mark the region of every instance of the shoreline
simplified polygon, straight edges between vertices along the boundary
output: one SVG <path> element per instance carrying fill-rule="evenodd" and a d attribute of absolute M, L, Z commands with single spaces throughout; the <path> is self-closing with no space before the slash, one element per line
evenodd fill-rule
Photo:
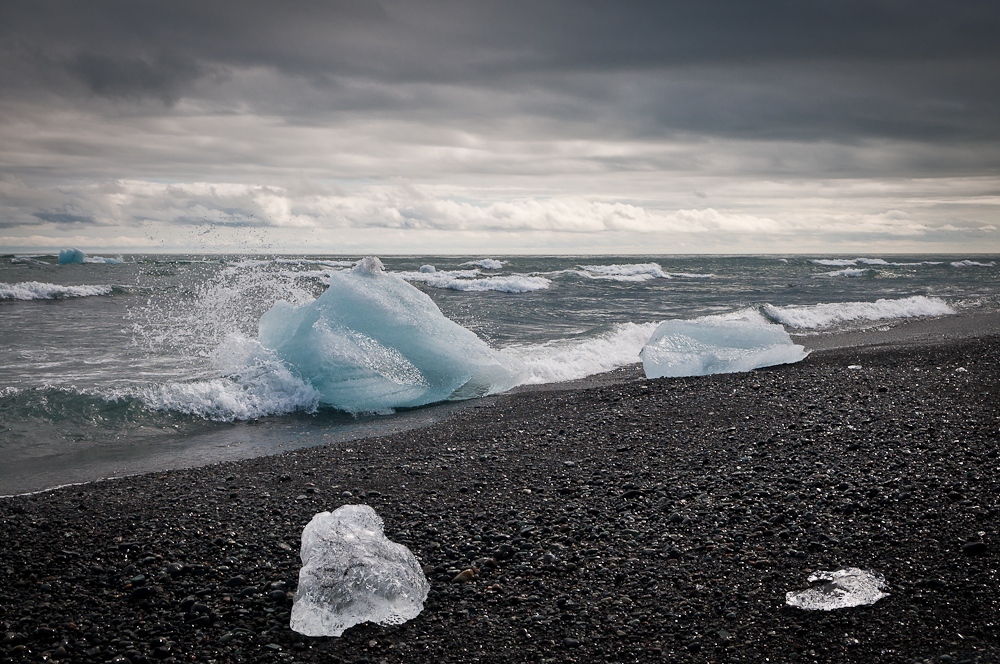
<path fill-rule="evenodd" d="M 128 477 L 0 499 L 2 640 L 0 656 L 14 662 L 50 659 L 75 663 L 278 662 L 764 661 L 910 662 L 942 657 L 985 663 L 1000 658 L 1000 606 L 996 600 L 1000 499 L 997 412 L 1000 395 L 1000 336 L 978 336 L 944 341 L 818 350 L 800 362 L 746 373 L 634 381 L 625 367 L 611 383 L 507 393 L 476 402 L 429 426 L 332 446 L 303 448 L 277 455 Z M 338 639 L 301 637 L 288 629 L 289 596 L 297 584 L 299 536 L 312 514 L 350 503 L 370 504 L 386 522 L 386 536 L 411 548 L 428 570 L 432 591 L 420 616 L 400 626 L 357 625 Z M 887 579 L 889 596 L 871 606 L 811 613 L 785 606 L 784 593 L 804 588 L 809 572 L 842 566 L 870 569 Z M 449 581 L 481 557 L 498 561 L 464 585 Z"/>
<path fill-rule="evenodd" d="M 446 402 L 398 412 L 390 416 L 360 416 L 352 422 L 340 422 L 330 425 L 321 420 L 313 421 L 308 417 L 269 417 L 259 420 L 222 424 L 213 422 L 203 432 L 145 443 L 145 453 L 115 449 L 87 451 L 81 458 L 64 459 L 62 465 L 72 470 L 52 472 L 23 461 L 13 462 L 24 467 L 18 477 L 31 477 L 30 481 L 9 479 L 9 469 L 1 480 L 0 498 L 48 491 L 65 486 L 73 486 L 174 469 L 193 468 L 219 463 L 281 454 L 291 450 L 331 444 L 344 445 L 409 429 L 422 428 L 449 418 L 465 409 L 478 407 L 501 394 L 464 401 Z M 980 313 L 913 319 L 894 319 L 859 331 L 816 334 L 792 334 L 791 339 L 812 353 L 859 348 L 894 348 L 936 344 L 946 341 L 1000 334 L 1000 313 Z M 520 385 L 504 394 L 527 394 L 578 390 L 646 380 L 640 361 L 613 370 L 565 382 Z"/>

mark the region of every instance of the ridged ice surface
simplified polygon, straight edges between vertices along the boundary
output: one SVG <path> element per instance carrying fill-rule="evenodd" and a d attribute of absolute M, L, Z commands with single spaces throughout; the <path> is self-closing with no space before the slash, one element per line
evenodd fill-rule
<path fill-rule="evenodd" d="M 842 568 L 831 572 L 823 571 L 813 574 L 808 578 L 809 582 L 826 581 L 822 586 L 786 593 L 786 603 L 791 606 L 809 610 L 832 610 L 873 604 L 889 594 L 882 591 L 886 588 L 884 578 L 869 571 L 853 568 Z"/>
<path fill-rule="evenodd" d="M 383 625 L 400 624 L 417 616 L 421 612 L 430 587 L 416 558 L 407 547 L 390 541 L 383 535 L 383 522 L 371 507 L 364 505 L 345 505 L 334 511 L 316 514 L 303 531 L 301 554 L 302 565 L 290 622 L 291 629 L 307 636 L 339 636 L 351 626 L 364 622 L 373 622 Z"/>
<path fill-rule="evenodd" d="M 320 394 L 321 402 L 349 412 L 381 412 L 402 407 L 413 407 L 455 398 L 466 398 L 504 391 L 520 382 L 523 370 L 517 361 L 493 350 L 474 333 L 445 317 L 428 296 L 396 276 L 385 273 L 378 258 L 368 257 L 352 269 L 330 274 L 329 289 L 313 302 L 299 307 L 279 301 L 259 321 L 259 341 Z"/>

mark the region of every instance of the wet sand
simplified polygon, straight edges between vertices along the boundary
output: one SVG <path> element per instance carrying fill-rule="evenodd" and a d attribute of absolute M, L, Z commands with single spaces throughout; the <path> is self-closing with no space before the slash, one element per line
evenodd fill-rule
<path fill-rule="evenodd" d="M 211 466 L 124 478 L 0 500 L 0 612 L 3 661 L 130 662 L 584 662 L 599 661 L 830 662 L 997 661 L 1000 657 L 998 572 L 1000 337 L 987 334 L 927 344 L 925 338 L 872 347 L 817 350 L 802 362 L 740 374 L 645 381 L 634 366 L 581 384 L 492 397 L 425 428 L 343 444 Z M 305 638 L 288 629 L 288 613 L 297 581 L 299 536 L 313 514 L 349 503 L 368 503 L 385 519 L 387 535 L 411 548 L 427 570 L 432 589 L 422 615 L 401 626 L 357 625 L 339 638 Z M 861 567 L 885 576 L 889 595 L 872 605 L 825 613 L 786 607 L 785 592 L 806 588 L 811 571 Z M 480 572 L 466 584 L 450 580 L 477 560 Z"/>

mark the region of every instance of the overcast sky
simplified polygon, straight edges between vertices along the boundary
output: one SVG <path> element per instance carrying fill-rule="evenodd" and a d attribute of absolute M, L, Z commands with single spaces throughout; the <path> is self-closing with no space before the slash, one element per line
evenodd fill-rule
<path fill-rule="evenodd" d="M 140 2 L 5 0 L 0 5 L 0 252 L 37 252 L 75 246 L 91 251 L 217 251 L 343 253 L 782 253 L 999 252 L 1000 236 L 1000 2 L 837 0 L 651 2 L 455 1 Z"/>

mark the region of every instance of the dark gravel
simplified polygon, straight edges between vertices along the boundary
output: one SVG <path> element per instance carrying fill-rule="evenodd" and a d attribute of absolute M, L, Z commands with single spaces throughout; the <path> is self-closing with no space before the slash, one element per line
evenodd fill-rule
<path fill-rule="evenodd" d="M 428 428 L 365 441 L 195 469 L 152 474 L 0 500 L 0 659 L 9 662 L 57 660 L 84 664 L 168 662 L 584 662 L 599 661 L 786 662 L 1000 662 L 998 566 L 1000 338 L 988 337 L 930 346 L 819 352 L 799 364 L 734 375 L 627 382 L 571 391 L 540 391 L 495 397 Z M 347 503 L 368 503 L 385 519 L 387 535 L 411 548 L 426 566 L 433 587 L 422 615 L 401 627 L 357 626 L 340 638 L 302 638 L 287 627 L 297 577 L 299 536 L 313 514 Z M 808 572 L 842 565 L 869 568 L 885 576 L 891 595 L 870 607 L 808 613 L 784 605 L 785 592 L 806 587 Z M 452 581 L 474 565 L 479 571 L 466 583 Z"/>

